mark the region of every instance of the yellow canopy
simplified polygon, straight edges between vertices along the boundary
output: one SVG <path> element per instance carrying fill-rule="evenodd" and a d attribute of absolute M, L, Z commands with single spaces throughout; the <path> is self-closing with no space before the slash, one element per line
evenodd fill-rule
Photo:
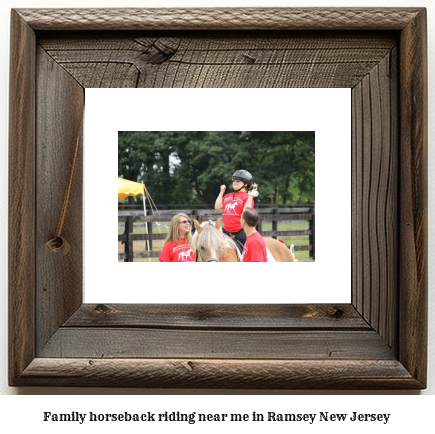
<path fill-rule="evenodd" d="M 128 196 L 136 196 L 140 194 L 144 195 L 144 186 L 143 184 L 131 181 L 121 178 L 118 177 L 118 198 L 124 198 Z"/>

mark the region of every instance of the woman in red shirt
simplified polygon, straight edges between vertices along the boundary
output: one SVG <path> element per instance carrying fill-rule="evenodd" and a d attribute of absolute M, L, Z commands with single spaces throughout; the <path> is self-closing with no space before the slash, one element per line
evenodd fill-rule
<path fill-rule="evenodd" d="M 163 249 L 159 257 L 159 261 L 164 262 L 196 262 L 196 256 L 192 249 L 191 244 L 192 235 L 190 230 L 191 226 L 191 222 L 189 217 L 185 214 L 181 213 L 174 216 L 171 220 L 168 235 L 167 235 Z"/>
<path fill-rule="evenodd" d="M 251 174 L 245 170 L 237 170 L 232 177 L 233 192 L 225 195 L 226 185 L 221 185 L 220 189 L 220 193 L 215 202 L 215 210 L 223 209 L 222 218 L 224 225 L 223 232 L 230 236 L 235 237 L 244 246 L 246 239 L 246 235 L 240 224 L 240 221 L 243 210 L 247 207 L 254 208 L 253 198 L 258 196 L 258 191 L 253 189 L 253 179 Z"/>

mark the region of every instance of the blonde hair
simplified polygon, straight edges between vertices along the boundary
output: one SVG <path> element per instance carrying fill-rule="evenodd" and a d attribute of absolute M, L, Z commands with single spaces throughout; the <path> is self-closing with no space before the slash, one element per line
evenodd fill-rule
<path fill-rule="evenodd" d="M 170 241 L 174 242 L 177 246 L 181 237 L 180 238 L 179 228 L 178 230 L 179 222 L 179 217 L 185 217 L 186 219 L 191 221 L 190 217 L 183 213 L 180 213 L 174 216 L 173 216 L 170 222 L 170 225 L 168 233 L 165 240 L 165 244 Z M 190 229 L 185 236 L 186 243 L 190 245 L 192 240 L 192 235 Z"/>

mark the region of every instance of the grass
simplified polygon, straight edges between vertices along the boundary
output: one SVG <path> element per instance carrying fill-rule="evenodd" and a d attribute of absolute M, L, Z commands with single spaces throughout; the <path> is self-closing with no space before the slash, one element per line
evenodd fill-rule
<path fill-rule="evenodd" d="M 278 222 L 278 230 L 307 230 L 309 227 L 309 222 Z M 309 244 L 309 238 L 308 234 L 303 236 L 285 236 L 281 237 L 286 246 L 295 245 L 305 245 Z M 165 234 L 168 232 L 169 222 L 165 223 L 161 222 L 159 227 L 155 226 L 153 228 L 153 234 L 157 234 L 160 233 Z M 134 241 L 134 252 L 142 252 L 146 251 L 146 241 Z M 309 259 L 309 251 L 295 251 L 295 258 L 299 260 Z M 153 240 L 153 251 L 161 251 L 164 244 L 164 240 Z M 134 227 L 134 234 L 144 234 L 146 233 L 144 225 L 141 227 Z M 272 222 L 264 222 L 262 228 L 263 231 L 272 230 Z M 124 253 L 124 246 L 118 241 L 118 253 Z M 149 262 L 149 259 L 141 258 L 136 258 L 133 262 Z M 122 228 L 118 228 L 118 234 L 122 234 L 125 230 Z M 157 258 L 151 258 L 151 262 L 159 262 Z M 119 260 L 119 262 L 123 262 L 125 260 Z"/>
<path fill-rule="evenodd" d="M 278 222 L 278 226 L 277 230 L 309 230 L 309 222 Z M 290 247 L 291 243 L 295 246 L 304 245 L 309 245 L 309 235 L 304 235 L 302 236 L 284 236 L 280 237 L 284 242 L 286 246 Z M 299 260 L 309 258 L 309 251 L 295 251 L 295 258 Z M 265 231 L 272 230 L 272 222 L 264 222 L 261 229 Z"/>
<path fill-rule="evenodd" d="M 169 226 L 169 221 L 167 222 L 162 222 L 157 226 L 153 226 L 153 234 L 167 234 Z M 134 242 L 134 252 L 146 252 L 146 241 L 139 240 Z M 153 240 L 153 247 L 152 251 L 161 251 L 163 248 L 164 240 Z M 143 226 L 138 227 L 134 226 L 133 233 L 136 234 L 146 234 L 145 225 L 144 223 Z M 133 262 L 150 262 L 150 260 L 146 258 L 135 258 Z M 124 253 L 124 246 L 118 241 L 118 253 Z M 118 235 L 123 234 L 125 230 L 122 228 L 118 228 Z M 151 258 L 151 262 L 159 262 L 157 258 Z M 124 260 L 122 259 L 117 262 L 124 262 Z"/>

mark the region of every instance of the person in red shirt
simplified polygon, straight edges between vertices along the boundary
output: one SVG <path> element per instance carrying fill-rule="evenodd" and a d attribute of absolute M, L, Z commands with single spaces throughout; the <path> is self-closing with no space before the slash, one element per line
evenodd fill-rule
<path fill-rule="evenodd" d="M 165 244 L 159 257 L 159 261 L 164 262 L 196 262 L 196 256 L 190 244 L 192 239 L 191 228 L 191 223 L 190 218 L 185 214 L 181 213 L 174 216 L 171 220 L 168 234 L 165 240 Z"/>
<path fill-rule="evenodd" d="M 246 235 L 240 224 L 240 220 L 243 210 L 247 207 L 253 207 L 254 205 L 253 198 L 258 196 L 258 191 L 253 188 L 253 179 L 250 173 L 245 170 L 237 170 L 232 177 L 233 192 L 225 195 L 226 185 L 221 185 L 220 189 L 220 193 L 215 202 L 215 209 L 218 210 L 222 209 L 222 220 L 224 225 L 223 232 L 232 237 L 235 237 L 243 246 L 246 241 Z"/>
<path fill-rule="evenodd" d="M 265 241 L 256 229 L 259 219 L 258 212 L 251 208 L 244 208 L 240 222 L 242 227 L 247 235 L 247 239 L 242 254 L 242 262 L 267 262 L 267 253 Z"/>

